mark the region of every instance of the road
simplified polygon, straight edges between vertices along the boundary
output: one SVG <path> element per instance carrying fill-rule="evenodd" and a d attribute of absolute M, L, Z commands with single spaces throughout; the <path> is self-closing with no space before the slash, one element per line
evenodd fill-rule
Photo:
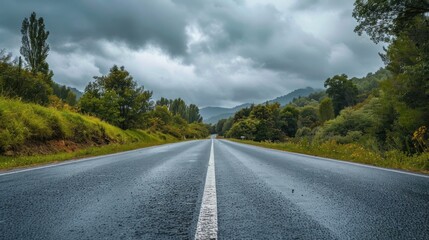
<path fill-rule="evenodd" d="M 4 173 L 0 173 L 0 239 L 187 239 L 216 237 L 220 239 L 429 239 L 429 176 L 413 174 L 272 150 L 221 140 L 199 140 L 142 149 L 123 153 Z"/>

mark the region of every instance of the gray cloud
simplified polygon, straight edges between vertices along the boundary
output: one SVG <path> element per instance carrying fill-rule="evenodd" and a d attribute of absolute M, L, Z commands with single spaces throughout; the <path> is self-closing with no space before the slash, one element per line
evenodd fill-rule
<path fill-rule="evenodd" d="M 5 0 L 0 11 L 0 20 L 3 26 L 10 31 L 19 32 L 21 22 L 24 17 L 28 17 L 32 11 L 37 12 L 38 16 L 43 16 L 48 29 L 51 33 L 50 41 L 53 48 L 60 51 L 68 49 L 62 45 L 68 43 L 81 44 L 88 49 L 92 49 L 91 42 L 101 39 L 124 42 L 131 48 L 136 49 L 144 47 L 148 43 L 156 44 L 175 55 L 184 53 L 186 45 L 186 36 L 184 30 L 186 23 L 186 12 L 177 7 L 174 3 L 166 0 L 152 1 L 143 1 L 133 0 L 125 2 L 120 0 L 98 1 L 89 1 L 83 0 L 73 1 L 43 0 L 39 1 L 27 0 L 18 1 L 10 0 Z"/>
<path fill-rule="evenodd" d="M 357 36 L 353 31 L 355 22 L 351 15 L 354 0 L 338 0 L 332 1 L 310 0 L 283 1 L 269 0 L 237 0 L 233 1 L 215 0 L 210 1 L 192 0 L 185 1 L 175 0 L 141 1 L 137 0 L 77 1 L 42 0 L 37 2 L 30 0 L 4 0 L 0 12 L 0 46 L 16 52 L 20 44 L 19 30 L 23 18 L 29 16 L 32 11 L 43 17 L 50 32 L 51 54 L 48 59 L 57 81 L 82 89 L 96 75 L 105 74 L 113 64 L 125 65 L 139 82 L 155 92 L 155 96 L 182 97 L 200 105 L 231 105 L 247 102 L 260 102 L 286 93 L 300 87 L 322 87 L 325 79 L 334 74 L 345 73 L 351 76 L 361 76 L 382 66 L 377 53 L 382 49 L 367 38 Z"/>

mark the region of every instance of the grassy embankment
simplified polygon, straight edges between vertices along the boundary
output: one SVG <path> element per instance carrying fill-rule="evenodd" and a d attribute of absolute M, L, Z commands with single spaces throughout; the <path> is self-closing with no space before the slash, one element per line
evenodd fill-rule
<path fill-rule="evenodd" d="M 356 144 L 339 144 L 332 141 L 319 144 L 311 143 L 307 141 L 289 142 L 278 143 L 264 142 L 245 141 L 233 139 L 228 139 L 236 142 L 285 151 L 293 152 L 317 156 L 330 158 L 371 165 L 382 167 L 406 170 L 423 173 L 429 173 L 429 153 L 427 152 L 419 155 L 409 156 L 399 151 L 389 151 L 382 154 L 365 148 L 363 146 Z"/>
<path fill-rule="evenodd" d="M 59 110 L 43 107 L 39 105 L 26 103 L 16 100 L 0 98 L 0 169 L 9 169 L 19 167 L 86 157 L 101 155 L 178 141 L 180 140 L 170 135 L 153 131 L 133 130 L 123 130 L 104 122 L 97 118 L 83 115 L 66 110 Z"/>

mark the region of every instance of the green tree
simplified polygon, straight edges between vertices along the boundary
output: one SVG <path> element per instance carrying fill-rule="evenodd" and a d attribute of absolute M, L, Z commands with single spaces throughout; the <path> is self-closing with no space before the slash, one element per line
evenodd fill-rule
<path fill-rule="evenodd" d="M 280 115 L 280 128 L 286 136 L 290 137 L 294 137 L 298 128 L 298 124 L 299 112 L 295 107 L 291 106 L 286 106 L 281 110 Z"/>
<path fill-rule="evenodd" d="M 318 109 L 316 107 L 310 106 L 304 106 L 300 111 L 298 124 L 299 128 L 306 127 L 311 128 L 311 129 L 316 127 L 319 123 Z"/>
<path fill-rule="evenodd" d="M 324 98 L 320 103 L 319 108 L 319 112 L 320 120 L 323 122 L 327 121 L 334 118 L 335 116 L 332 100 L 333 99 L 328 98 Z"/>
<path fill-rule="evenodd" d="M 257 127 L 259 123 L 258 120 L 257 120 L 250 118 L 246 118 L 248 119 L 243 119 L 233 124 L 231 128 L 228 132 L 228 137 L 230 137 L 240 139 L 241 137 L 245 137 L 245 139 L 250 140 L 254 140 L 255 136 L 257 132 Z"/>
<path fill-rule="evenodd" d="M 71 106 L 75 106 L 77 102 L 77 98 L 75 93 L 68 87 L 64 86 L 66 85 L 61 85 L 57 83 L 53 82 L 52 84 L 53 92 L 54 94 L 64 102 L 65 102 Z"/>
<path fill-rule="evenodd" d="M 156 102 L 156 105 L 159 106 L 167 106 L 167 108 L 169 108 L 171 104 L 172 100 L 162 97 L 161 98 L 161 99 Z"/>
<path fill-rule="evenodd" d="M 176 99 L 175 99 L 171 102 L 169 110 L 171 111 L 173 115 L 178 115 L 184 119 L 187 119 L 187 106 L 184 100 L 180 98 Z"/>
<path fill-rule="evenodd" d="M 239 120 L 244 119 L 250 116 L 250 114 L 254 106 L 252 104 L 250 107 L 241 109 L 237 112 L 235 113 L 234 118 L 234 122 L 238 122 Z"/>
<path fill-rule="evenodd" d="M 67 96 L 65 100 L 65 102 L 71 106 L 75 106 L 77 102 L 76 98 L 76 94 L 71 91 L 68 91 Z"/>
<path fill-rule="evenodd" d="M 222 130 L 224 125 L 227 120 L 228 119 L 222 119 L 218 121 L 215 128 L 216 133 L 220 135 L 224 135 L 223 134 Z"/>
<path fill-rule="evenodd" d="M 123 66 L 119 68 L 115 64 L 110 70 L 109 75 L 98 77 L 94 77 L 95 81 L 88 84 L 82 97 L 79 104 L 82 112 L 91 113 L 103 119 L 124 129 L 135 127 L 139 127 L 142 123 L 141 122 L 143 115 L 153 107 L 150 99 L 153 93 L 149 91 L 145 91 L 143 87 L 138 87 L 137 84 L 129 73 Z"/>
<path fill-rule="evenodd" d="M 224 123 L 222 127 L 221 135 L 224 136 L 227 134 L 227 133 L 231 128 L 234 122 L 233 121 L 233 117 L 231 117 L 227 119 Z"/>
<path fill-rule="evenodd" d="M 425 0 L 388 0 L 390 1 L 382 0 L 355 0 L 353 15 L 355 17 L 358 23 L 354 31 L 361 35 L 364 31 L 370 36 L 373 41 L 377 43 L 381 41 L 388 42 L 392 41 L 394 36 L 398 36 L 401 32 L 412 30 L 414 21 L 418 18 L 427 18 L 425 14 L 429 12 L 429 2 Z"/>
<path fill-rule="evenodd" d="M 250 118 L 254 119 L 258 121 L 257 130 L 255 136 L 255 140 L 257 141 L 270 140 L 274 141 L 278 140 L 282 140 L 284 137 L 283 131 L 280 128 L 280 103 L 275 103 L 273 104 L 257 105 L 251 110 Z"/>
<path fill-rule="evenodd" d="M 171 113 L 166 106 L 156 106 L 154 110 L 150 112 L 150 118 L 152 119 L 151 123 L 151 127 L 153 127 L 156 129 L 161 129 L 165 126 L 172 123 L 173 119 L 173 117 Z M 155 123 L 157 124 L 152 124 Z"/>
<path fill-rule="evenodd" d="M 46 41 L 49 35 L 49 31 L 45 31 L 45 23 L 42 17 L 38 18 L 38 20 L 34 11 L 29 18 L 25 18 L 22 23 L 21 34 L 22 32 L 22 45 L 20 51 L 26 62 L 29 67 L 33 73 L 41 72 L 47 75 L 49 72 L 49 67 L 46 59 L 48 55 L 49 49 L 49 45 Z"/>
<path fill-rule="evenodd" d="M 24 101 L 31 102 L 43 105 L 47 105 L 49 102 L 49 97 L 52 93 L 52 89 L 50 85 L 45 81 L 45 75 L 41 73 L 34 74 L 24 69 L 21 69 L 20 64 L 16 65 L 11 59 L 12 55 L 10 54 L 6 54 L 4 50 L 0 50 L 0 94 L 4 96 L 15 98 L 19 98 Z"/>
<path fill-rule="evenodd" d="M 188 113 L 187 119 L 188 123 L 201 122 L 202 122 L 202 118 L 199 113 L 199 107 L 194 104 L 190 104 L 188 108 L 187 115 Z"/>
<path fill-rule="evenodd" d="M 421 151 L 413 146 L 412 137 L 416 130 L 429 125 L 429 74 L 429 2 L 413 0 L 394 0 L 390 1 L 374 0 L 356 0 L 353 16 L 358 20 L 358 25 L 355 30 L 358 34 L 365 32 L 376 42 L 383 41 L 390 43 L 382 57 L 392 75 L 382 86 L 383 109 L 388 109 L 388 111 L 379 111 L 383 126 L 377 126 L 377 139 L 385 140 L 385 144 L 401 148 L 409 152 Z"/>
<path fill-rule="evenodd" d="M 336 75 L 332 78 L 328 78 L 323 85 L 327 88 L 326 92 L 331 99 L 332 99 L 334 110 L 335 115 L 338 115 L 340 111 L 346 107 L 356 104 L 357 98 L 358 90 L 356 86 L 352 81 L 348 79 L 347 75 L 344 74 L 340 75 Z"/>

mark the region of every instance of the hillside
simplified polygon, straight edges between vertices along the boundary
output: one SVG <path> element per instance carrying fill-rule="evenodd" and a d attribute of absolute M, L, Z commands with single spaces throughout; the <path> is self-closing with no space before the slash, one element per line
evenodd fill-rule
<path fill-rule="evenodd" d="M 284 106 L 293 101 L 294 98 L 305 97 L 311 94 L 312 93 L 319 91 L 318 89 L 314 89 L 310 87 L 305 87 L 307 88 L 298 89 L 291 92 L 283 96 L 278 97 L 272 100 L 268 101 L 268 103 L 278 103 L 282 106 Z"/>
<path fill-rule="evenodd" d="M 141 130 L 123 130 L 107 123 L 97 118 L 80 114 L 66 110 L 58 110 L 41 106 L 36 104 L 24 103 L 17 100 L 12 100 L 0 97 L 0 155 L 12 156 L 25 155 L 50 154 L 61 152 L 70 152 L 89 147 L 113 144 L 126 144 L 140 142 L 145 142 L 160 143 L 173 140 L 176 138 L 166 134 Z"/>
<path fill-rule="evenodd" d="M 222 119 L 226 119 L 234 115 L 238 110 L 234 112 L 229 112 L 217 115 L 210 118 L 206 120 L 204 120 L 205 123 L 214 124 L 218 122 L 218 121 Z"/>
<path fill-rule="evenodd" d="M 246 103 L 232 108 L 212 107 L 201 108 L 200 112 L 201 116 L 203 116 L 203 122 L 213 124 L 218 122 L 219 120 L 228 118 L 234 115 L 238 111 L 251 105 L 250 103 Z M 281 106 L 284 106 L 291 102 L 295 98 L 301 97 L 305 97 L 315 92 L 320 91 L 309 87 L 306 88 L 298 89 L 291 92 L 287 94 L 268 101 L 268 103 L 276 103 L 274 102 L 280 103 Z"/>

